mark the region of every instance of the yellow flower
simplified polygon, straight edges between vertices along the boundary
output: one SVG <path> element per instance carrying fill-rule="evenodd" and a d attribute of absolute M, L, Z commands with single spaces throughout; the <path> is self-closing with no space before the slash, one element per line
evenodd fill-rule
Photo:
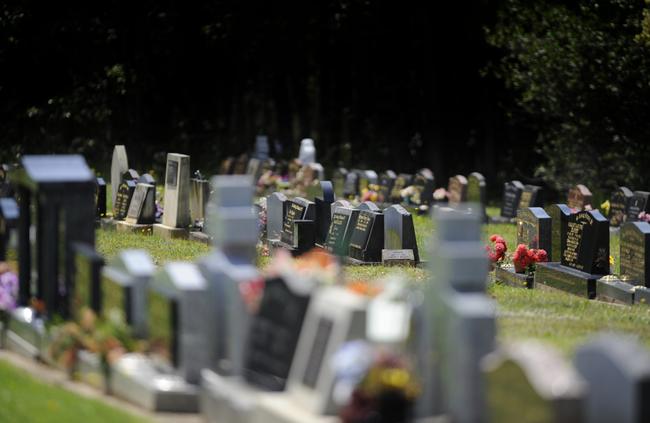
<path fill-rule="evenodd" d="M 610 265 L 614 265 L 615 261 L 613 256 L 611 254 L 609 257 L 609 263 Z"/>

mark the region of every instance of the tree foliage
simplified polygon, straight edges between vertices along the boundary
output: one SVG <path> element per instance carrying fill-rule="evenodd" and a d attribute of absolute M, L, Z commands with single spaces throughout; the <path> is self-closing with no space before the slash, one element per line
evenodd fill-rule
<path fill-rule="evenodd" d="M 645 171 L 650 155 L 650 48 L 648 26 L 649 15 L 643 0 L 607 0 L 596 2 L 585 0 L 575 2 L 506 0 L 499 11 L 496 25 L 487 31 L 488 42 L 503 52 L 503 58 L 492 67 L 495 73 L 516 96 L 516 105 L 511 112 L 515 117 L 524 121 L 538 134 L 536 147 L 546 160 L 535 169 L 548 183 L 559 189 L 581 182 L 602 190 L 611 190 L 617 185 L 627 185 L 637 189 L 650 188 L 650 175 Z"/>

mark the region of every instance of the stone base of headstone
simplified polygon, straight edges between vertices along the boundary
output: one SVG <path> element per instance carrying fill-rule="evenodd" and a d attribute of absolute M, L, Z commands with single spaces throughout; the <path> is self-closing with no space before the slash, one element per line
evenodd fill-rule
<path fill-rule="evenodd" d="M 177 228 L 171 227 L 161 224 L 153 224 L 153 233 L 164 238 L 173 238 L 188 239 L 189 235 L 189 230 L 186 228 Z"/>
<path fill-rule="evenodd" d="M 232 423 L 263 423 L 257 415 L 259 398 L 262 392 L 250 386 L 241 377 L 229 377 L 220 375 L 208 369 L 202 369 L 201 374 L 201 382 L 200 405 L 204 420 L 208 422 L 219 423 L 225 422 Z"/>
<path fill-rule="evenodd" d="M 104 390 L 105 386 L 104 373 L 102 368 L 101 361 L 98 355 L 89 351 L 83 350 L 79 350 L 77 358 L 77 375 L 79 380 L 98 389 Z"/>
<path fill-rule="evenodd" d="M 149 410 L 159 412 L 183 412 L 194 413 L 199 411 L 199 387 L 188 383 L 181 377 L 175 374 L 172 369 L 162 369 L 158 363 L 154 364 L 149 358 L 140 354 L 126 354 L 112 366 L 111 373 L 110 389 L 112 394 Z"/>
<path fill-rule="evenodd" d="M 635 304 L 639 304 L 650 305 L 650 289 L 645 287 L 639 286 L 635 288 L 634 298 L 634 302 Z"/>
<path fill-rule="evenodd" d="M 402 249 L 398 250 L 384 249 L 382 251 L 382 264 L 388 266 L 408 266 L 415 267 L 417 263 L 416 264 L 414 253 L 412 249 Z"/>
<path fill-rule="evenodd" d="M 30 308 L 24 307 L 19 307 L 13 311 L 9 320 L 6 336 L 6 348 L 19 354 L 30 358 L 39 359 L 41 356 L 41 346 L 46 333 L 45 325 L 42 319 L 33 317 L 34 313 Z"/>
<path fill-rule="evenodd" d="M 99 220 L 100 224 L 100 228 L 103 230 L 115 230 L 116 226 L 119 221 L 112 218 L 102 218 Z"/>
<path fill-rule="evenodd" d="M 488 222 L 494 224 L 516 224 L 516 218 L 511 218 L 500 216 L 493 216 L 488 218 Z"/>
<path fill-rule="evenodd" d="M 609 275 L 598 279 L 596 289 L 597 295 L 597 299 L 604 301 L 631 305 L 634 304 L 635 290 L 635 286 L 625 282 L 613 275 Z"/>
<path fill-rule="evenodd" d="M 190 231 L 189 236 L 189 240 L 199 242 L 201 242 L 209 245 L 211 241 L 211 240 L 210 236 L 203 232 L 199 231 Z"/>
<path fill-rule="evenodd" d="M 534 277 L 531 275 L 519 273 L 516 273 L 513 265 L 504 265 L 495 269 L 495 275 L 494 279 L 499 282 L 513 287 L 533 289 L 534 285 Z"/>
<path fill-rule="evenodd" d="M 125 221 L 118 221 L 116 225 L 116 229 L 118 232 L 129 233 L 133 233 L 145 235 L 151 235 L 153 232 L 153 224 L 135 224 L 129 223 Z"/>
<path fill-rule="evenodd" d="M 333 423 L 341 421 L 337 417 L 318 415 L 312 413 L 302 407 L 300 402 L 293 397 L 283 393 L 273 395 L 262 395 L 259 400 L 259 410 L 257 414 L 259 418 L 258 422 L 273 423 Z"/>
<path fill-rule="evenodd" d="M 562 265 L 558 262 L 551 262 L 547 263 L 537 263 L 534 281 L 535 285 L 541 284 L 591 299 L 596 298 L 596 281 L 604 275 L 598 275 L 590 274 L 571 268 Z"/>

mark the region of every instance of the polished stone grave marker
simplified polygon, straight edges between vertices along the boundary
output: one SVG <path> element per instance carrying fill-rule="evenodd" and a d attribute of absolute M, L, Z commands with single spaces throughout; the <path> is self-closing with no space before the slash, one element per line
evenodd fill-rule
<path fill-rule="evenodd" d="M 545 210 L 551 218 L 551 246 L 550 251 L 547 251 L 550 262 L 560 262 L 562 253 L 562 241 L 565 237 L 567 232 L 567 227 L 568 217 L 572 214 L 571 210 L 567 205 L 561 204 L 555 204 L 547 207 Z"/>
<path fill-rule="evenodd" d="M 633 339 L 620 335 L 601 335 L 577 350 L 574 360 L 575 367 L 588 384 L 585 408 L 585 421 L 592 423 L 640 423 L 650 421 L 650 358 L 646 349 Z"/>
<path fill-rule="evenodd" d="M 322 193 L 322 198 L 314 197 L 315 219 L 316 230 L 315 235 L 315 245 L 324 246 L 330 226 L 331 218 L 331 206 L 335 200 L 334 188 L 330 181 L 321 181 L 320 186 Z"/>
<path fill-rule="evenodd" d="M 156 210 L 155 203 L 155 188 L 153 185 L 142 183 L 138 183 L 136 187 L 131 200 L 126 218 L 126 223 L 133 225 L 152 225 L 155 220 L 155 214 Z"/>
<path fill-rule="evenodd" d="M 400 205 L 392 205 L 384 210 L 384 249 L 382 252 L 382 262 L 401 261 L 399 256 L 404 255 L 396 251 L 412 250 L 412 259 L 415 264 L 419 262 L 419 254 L 412 215 Z"/>
<path fill-rule="evenodd" d="M 504 191 L 500 216 L 504 218 L 515 218 L 522 194 L 525 188 L 523 184 L 520 181 L 515 180 L 504 183 Z"/>
<path fill-rule="evenodd" d="M 367 210 L 360 210 L 353 232 L 350 239 L 350 245 L 348 255 L 352 262 L 357 263 L 377 263 L 381 261 L 381 253 L 384 243 L 384 218 L 383 214 Z"/>
<path fill-rule="evenodd" d="M 419 204 L 426 205 L 430 205 L 433 201 L 433 193 L 435 189 L 435 179 L 432 171 L 428 168 L 424 168 L 419 170 L 415 176 L 413 181 L 413 185 L 417 187 L 420 192 L 420 199 Z"/>
<path fill-rule="evenodd" d="M 569 189 L 567 200 L 567 206 L 572 209 L 576 211 L 580 211 L 585 210 L 586 206 L 591 206 L 592 197 L 592 193 L 586 186 L 581 184 L 577 184 Z"/>
<path fill-rule="evenodd" d="M 136 188 L 136 183 L 131 180 L 125 180 L 119 185 L 117 194 L 113 208 L 113 218 L 116 220 L 123 220 L 127 217 L 130 206 L 130 204 Z"/>
<path fill-rule="evenodd" d="M 359 212 L 359 210 L 346 207 L 337 207 L 332 216 L 331 223 L 325 243 L 325 249 L 330 252 L 338 256 L 347 256 L 349 251 L 350 238 L 355 227 Z"/>
<path fill-rule="evenodd" d="M 283 227 L 281 235 L 281 240 L 288 248 L 293 250 L 297 253 L 302 253 L 313 247 L 315 239 L 315 204 L 301 197 L 297 197 L 288 202 L 287 210 L 283 223 Z"/>
<path fill-rule="evenodd" d="M 106 205 L 107 197 L 106 187 L 106 183 L 103 178 L 97 176 L 96 181 L 97 182 L 96 189 L 96 202 L 95 200 L 96 208 L 96 217 L 100 218 L 106 216 L 107 209 Z"/>
<path fill-rule="evenodd" d="M 540 186 L 532 185 L 524 185 L 524 190 L 521 194 L 521 197 L 519 202 L 518 209 L 521 209 L 529 207 L 542 207 L 543 204 L 542 199 L 542 189 Z"/>
<path fill-rule="evenodd" d="M 124 145 L 117 145 L 114 147 L 111 164 L 111 180 L 112 200 L 112 204 L 115 205 L 118 188 L 122 181 L 122 176 L 129 168 L 126 150 Z"/>
<path fill-rule="evenodd" d="M 648 201 L 650 196 L 650 192 L 640 191 L 635 191 L 629 203 L 627 217 L 626 221 L 631 222 L 637 221 L 638 217 L 641 212 L 646 212 L 650 211 L 650 201 Z"/>
<path fill-rule="evenodd" d="M 467 201 L 467 188 L 468 182 L 466 177 L 462 175 L 457 175 L 450 178 L 447 191 L 449 196 L 449 205 L 458 205 L 463 202 Z"/>
<path fill-rule="evenodd" d="M 634 193 L 626 187 L 620 187 L 612 193 L 610 200 L 610 209 L 609 214 L 610 226 L 614 227 L 618 227 L 626 222 L 630 204 Z"/>

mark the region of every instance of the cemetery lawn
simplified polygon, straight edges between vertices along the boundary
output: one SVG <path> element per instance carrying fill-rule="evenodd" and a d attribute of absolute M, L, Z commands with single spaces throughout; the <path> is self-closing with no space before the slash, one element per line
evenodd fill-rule
<path fill-rule="evenodd" d="M 39 382 L 24 372 L 0 360 L 0 422 L 22 422 L 26 423 L 35 422 L 41 423 L 60 422 L 144 422 L 144 420 L 104 404 L 99 401 L 82 397 L 55 386 L 49 385 Z"/>
<path fill-rule="evenodd" d="M 528 290 L 510 287 L 493 283 L 487 291 L 496 301 L 498 309 L 498 334 L 500 341 L 533 338 L 552 344 L 566 353 L 570 353 L 591 334 L 600 331 L 618 331 L 632 334 L 650 348 L 650 306 L 618 306 L 596 301 L 591 301 L 563 292 L 538 289 Z M 175 260 L 195 260 L 209 251 L 209 246 L 200 243 L 180 240 L 169 240 L 156 237 L 99 230 L 97 234 L 97 249 L 108 259 L 123 248 L 142 248 L 148 250 L 157 264 Z M 401 272 L 409 282 L 426 283 L 429 274 L 426 265 L 421 268 L 401 268 L 381 266 L 345 266 L 345 277 L 348 281 L 357 280 L 378 280 L 396 272 Z M 420 255 L 423 260 L 429 260 L 429 246 L 435 227 L 429 215 L 413 215 Z M 516 226 L 511 224 L 488 224 L 483 226 L 482 236 L 487 245 L 489 235 L 498 234 L 505 238 L 511 253 L 516 247 Z M 619 270 L 619 234 L 613 234 L 610 238 L 610 252 L 614 259 L 614 272 Z M 256 265 L 263 269 L 271 259 L 267 257 L 259 257 Z M 498 215 L 499 209 L 488 207 L 488 215 Z"/>

